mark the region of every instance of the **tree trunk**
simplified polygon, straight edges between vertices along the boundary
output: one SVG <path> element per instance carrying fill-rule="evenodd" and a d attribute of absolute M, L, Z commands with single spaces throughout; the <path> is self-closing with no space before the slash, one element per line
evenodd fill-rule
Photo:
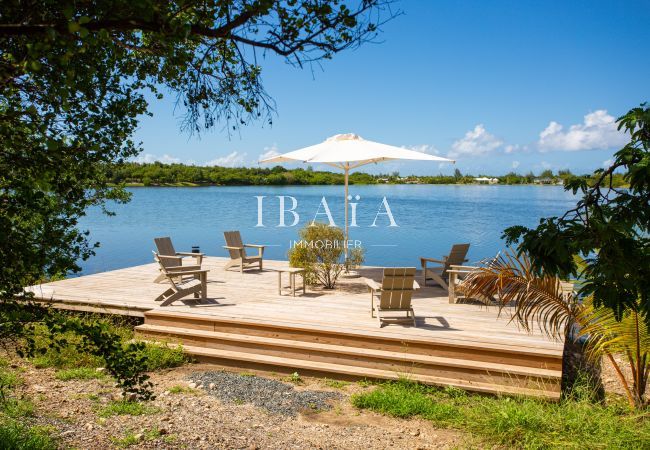
<path fill-rule="evenodd" d="M 590 401 L 599 402 L 603 402 L 605 398 L 605 392 L 601 377 L 601 360 L 595 361 L 589 360 L 585 353 L 586 338 L 576 338 L 577 334 L 577 330 L 572 326 L 568 326 L 564 345 L 563 354 L 561 389 L 561 397 L 563 400 L 573 398 L 578 399 L 585 399 L 586 396 Z"/>

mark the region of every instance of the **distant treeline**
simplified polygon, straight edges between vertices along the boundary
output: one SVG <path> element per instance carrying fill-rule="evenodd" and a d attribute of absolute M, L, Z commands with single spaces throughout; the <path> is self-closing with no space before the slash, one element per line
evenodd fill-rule
<path fill-rule="evenodd" d="M 239 185 L 339 185 L 344 183 L 343 173 L 324 171 L 315 171 L 309 166 L 305 168 L 287 169 L 281 166 L 258 168 L 249 168 L 245 167 L 231 168 L 216 166 L 199 166 L 179 164 L 156 163 L 125 163 L 112 166 L 107 170 L 107 177 L 113 184 L 120 184 L 150 186 L 164 186 Z M 476 178 L 490 179 L 493 184 L 561 184 L 566 178 L 574 176 L 568 169 L 555 174 L 550 170 L 546 170 L 537 175 L 530 173 L 523 175 L 512 172 L 502 176 L 474 175 L 462 174 L 457 168 L 453 175 L 417 176 L 401 176 L 397 173 L 373 175 L 361 172 L 353 172 L 350 176 L 350 184 L 477 184 Z M 615 175 L 615 186 L 623 186 L 624 182 L 622 175 Z"/>

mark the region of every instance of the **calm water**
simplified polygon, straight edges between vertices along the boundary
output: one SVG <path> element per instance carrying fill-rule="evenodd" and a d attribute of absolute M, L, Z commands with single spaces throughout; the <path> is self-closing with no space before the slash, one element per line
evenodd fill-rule
<path fill-rule="evenodd" d="M 93 209 L 81 223 L 82 228 L 90 230 L 92 238 L 101 243 L 96 256 L 82 264 L 85 274 L 152 262 L 153 237 L 171 236 L 178 251 L 189 251 L 192 245 L 198 245 L 205 254 L 225 256 L 222 231 L 239 229 L 246 243 L 270 244 L 265 254 L 269 259 L 285 259 L 291 241 L 297 239 L 298 229 L 313 219 L 324 195 L 337 225 L 343 225 L 343 186 L 338 186 L 285 187 L 132 188 L 133 197 L 131 203 L 111 207 L 117 215 L 110 218 Z M 357 227 L 350 228 L 350 238 L 359 240 L 366 249 L 366 265 L 419 265 L 418 256 L 440 257 L 445 254 L 453 243 L 471 242 L 469 257 L 472 262 L 495 254 L 504 247 L 500 237 L 504 228 L 513 225 L 535 225 L 543 217 L 562 213 L 575 203 L 573 196 L 557 186 L 524 186 L 382 185 L 378 186 L 351 186 L 350 195 L 360 196 L 357 207 Z M 279 227 L 279 201 L 277 196 L 293 196 L 297 201 L 298 226 Z M 390 228 L 387 214 L 378 215 L 375 227 L 371 227 L 382 201 L 385 196 L 397 226 Z M 258 201 L 254 196 L 264 196 L 262 216 L 264 227 L 258 227 Z M 294 219 L 291 213 L 285 213 L 285 225 L 291 225 Z M 287 198 L 285 207 L 290 208 L 293 202 Z M 327 217 L 322 213 L 317 219 L 325 221 Z"/>

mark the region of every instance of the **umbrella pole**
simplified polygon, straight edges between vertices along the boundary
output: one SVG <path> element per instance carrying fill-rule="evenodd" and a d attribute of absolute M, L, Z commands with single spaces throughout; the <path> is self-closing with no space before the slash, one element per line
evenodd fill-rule
<path fill-rule="evenodd" d="M 345 168 L 344 182 L 345 186 L 345 197 L 344 201 L 345 213 L 344 215 L 345 219 L 345 232 L 344 237 L 345 235 L 344 248 L 344 256 L 346 263 L 348 258 L 348 249 L 347 245 L 348 241 L 348 192 L 349 170 L 349 163 L 346 163 Z"/>

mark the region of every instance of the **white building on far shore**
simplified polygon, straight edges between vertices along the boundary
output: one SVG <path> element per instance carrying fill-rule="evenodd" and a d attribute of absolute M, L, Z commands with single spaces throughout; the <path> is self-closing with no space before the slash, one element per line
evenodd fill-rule
<path fill-rule="evenodd" d="M 474 181 L 480 184 L 497 184 L 499 180 L 497 178 L 479 177 L 478 178 L 474 178 Z"/>

